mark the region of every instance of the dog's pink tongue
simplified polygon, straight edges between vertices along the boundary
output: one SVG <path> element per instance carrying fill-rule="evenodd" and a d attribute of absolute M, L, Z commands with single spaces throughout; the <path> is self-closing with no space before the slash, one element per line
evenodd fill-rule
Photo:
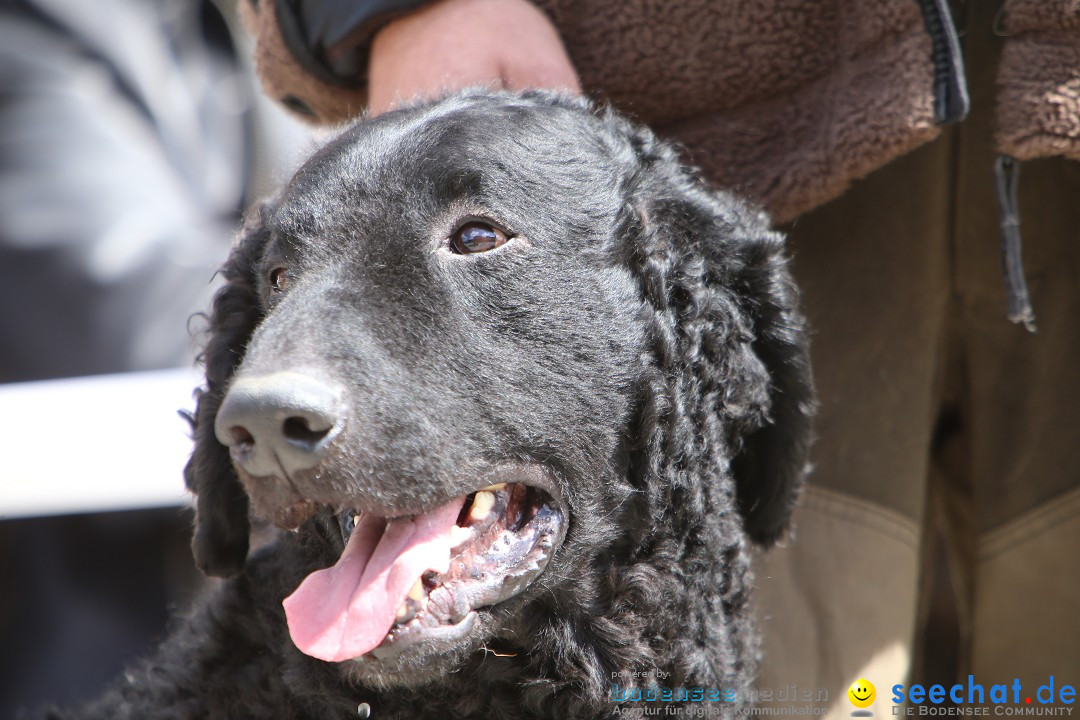
<path fill-rule="evenodd" d="M 338 662 L 358 657 L 378 646 L 392 627 L 397 611 L 415 582 L 426 571 L 445 572 L 449 569 L 450 535 L 465 499 L 460 497 L 426 514 L 387 521 L 367 514 L 361 517 L 340 558 L 334 566 L 311 573 L 283 603 L 290 634 L 295 645 L 305 654 L 325 661 Z"/>

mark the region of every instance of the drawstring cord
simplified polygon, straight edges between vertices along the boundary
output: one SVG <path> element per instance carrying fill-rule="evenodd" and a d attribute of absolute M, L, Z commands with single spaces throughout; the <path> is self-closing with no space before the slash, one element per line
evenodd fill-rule
<path fill-rule="evenodd" d="M 994 167 L 996 187 L 1000 211 L 1002 266 L 1007 295 L 1008 318 L 1011 322 L 1022 324 L 1030 332 L 1036 332 L 1035 317 L 1023 270 L 1018 198 L 1019 164 L 1014 157 L 1002 154 L 997 156 Z"/>

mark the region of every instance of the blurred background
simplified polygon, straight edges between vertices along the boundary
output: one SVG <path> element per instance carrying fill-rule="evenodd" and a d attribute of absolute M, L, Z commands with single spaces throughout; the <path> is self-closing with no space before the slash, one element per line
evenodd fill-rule
<path fill-rule="evenodd" d="M 48 700 L 63 704 L 97 694 L 133 657 L 144 653 L 163 635 L 169 610 L 183 606 L 203 582 L 188 552 L 192 515 L 183 489 L 182 468 L 190 443 L 176 409 L 191 407 L 198 322 L 191 315 L 205 309 L 214 290 L 213 272 L 224 261 L 244 209 L 252 200 L 272 193 L 314 143 L 311 134 L 258 94 L 246 39 L 235 21 L 235 3 L 224 0 L 0 0 L 0 409 L 0 443 L 5 461 L 0 464 L 0 718 Z"/>

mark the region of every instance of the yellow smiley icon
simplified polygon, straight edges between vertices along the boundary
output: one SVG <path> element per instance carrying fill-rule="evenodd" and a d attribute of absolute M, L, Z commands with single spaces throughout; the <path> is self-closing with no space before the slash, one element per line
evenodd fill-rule
<path fill-rule="evenodd" d="M 869 706 L 874 702 L 876 695 L 876 691 L 874 685 L 865 679 L 861 678 L 849 686 L 848 695 L 849 699 L 854 706 L 858 708 L 865 708 Z"/>

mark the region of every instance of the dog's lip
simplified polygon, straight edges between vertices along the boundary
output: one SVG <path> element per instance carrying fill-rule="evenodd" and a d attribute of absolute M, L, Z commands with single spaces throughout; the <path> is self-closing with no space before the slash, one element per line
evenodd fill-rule
<path fill-rule="evenodd" d="M 458 622 L 451 624 L 427 629 L 423 637 L 411 638 L 406 639 L 399 634 L 394 637 L 394 641 L 390 642 L 393 630 L 385 641 L 365 656 L 354 661 L 363 661 L 370 657 L 377 661 L 387 661 L 395 658 L 422 641 L 451 642 L 460 639 L 473 630 L 478 616 L 479 610 L 472 610 Z"/>
<path fill-rule="evenodd" d="M 349 512 L 374 515 L 389 520 L 412 517 L 425 513 L 454 499 L 468 496 L 500 484 L 520 484 L 533 487 L 546 493 L 562 514 L 567 517 L 567 504 L 563 496 L 561 485 L 551 470 L 537 463 L 497 465 L 489 470 L 477 474 L 470 484 L 461 483 L 462 491 L 438 496 L 419 504 L 403 503 L 394 509 L 386 505 L 374 506 L 365 498 L 340 499 L 335 502 L 323 500 L 319 502 L 319 508 L 328 509 L 333 516 L 342 516 Z"/>

